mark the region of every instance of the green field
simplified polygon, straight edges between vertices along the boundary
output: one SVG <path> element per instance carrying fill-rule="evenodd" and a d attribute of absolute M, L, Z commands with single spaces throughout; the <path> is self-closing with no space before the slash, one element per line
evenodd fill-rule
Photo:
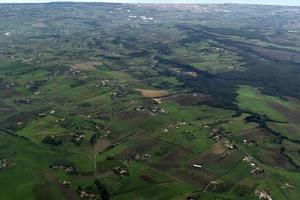
<path fill-rule="evenodd" d="M 141 200 L 155 199 L 160 200 L 256 200 L 262 193 L 276 200 L 296 200 L 300 195 L 300 111 L 300 89 L 299 66 L 300 46 L 299 7 L 226 4 L 222 5 L 117 4 L 101 3 L 51 3 L 47 4 L 0 4 L 0 200 L 75 200 L 79 199 L 120 200 L 132 199 Z"/>

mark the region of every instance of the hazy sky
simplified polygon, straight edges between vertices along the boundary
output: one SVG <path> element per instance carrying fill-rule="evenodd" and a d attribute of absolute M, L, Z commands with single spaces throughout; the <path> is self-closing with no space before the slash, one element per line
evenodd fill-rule
<path fill-rule="evenodd" d="M 32 2 L 30 3 L 50 2 L 60 2 L 64 1 L 85 2 L 118 2 L 137 3 L 187 3 L 229 3 L 227 2 L 234 3 L 247 3 L 264 4 L 285 5 L 295 5 L 300 6 L 300 0 L 0 0 L 0 3 L 25 3 Z"/>

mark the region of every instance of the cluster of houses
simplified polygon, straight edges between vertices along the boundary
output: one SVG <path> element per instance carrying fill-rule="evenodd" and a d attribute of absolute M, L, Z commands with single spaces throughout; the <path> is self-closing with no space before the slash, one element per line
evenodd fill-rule
<path fill-rule="evenodd" d="M 95 199 L 96 197 L 96 195 L 90 192 L 89 192 L 82 190 L 78 192 L 80 193 L 79 194 L 80 198 L 85 199 Z"/>
<path fill-rule="evenodd" d="M 181 127 L 182 126 L 188 125 L 189 123 L 185 121 L 179 121 L 178 123 L 177 121 L 176 127 L 177 129 Z"/>
<path fill-rule="evenodd" d="M 166 127 L 162 129 L 162 132 L 165 133 L 169 133 L 170 130 Z"/>
<path fill-rule="evenodd" d="M 123 177 L 127 177 L 129 176 L 129 172 L 128 170 L 130 166 L 129 164 L 130 160 L 131 159 L 137 161 L 149 161 L 147 160 L 151 159 L 151 155 L 146 153 L 144 154 L 143 154 L 134 153 L 130 154 L 130 159 L 129 159 L 125 161 L 124 162 L 121 166 L 116 166 L 118 167 L 113 168 L 113 170 L 118 176 Z"/>
<path fill-rule="evenodd" d="M 238 149 L 238 147 L 234 144 L 228 140 L 225 140 L 225 145 L 224 146 L 228 149 L 233 150 L 234 149 Z"/>
<path fill-rule="evenodd" d="M 144 112 L 145 111 L 145 107 L 143 106 L 137 106 L 136 108 L 135 106 L 135 111 L 140 112 Z"/>
<path fill-rule="evenodd" d="M 139 18 L 145 21 L 153 21 L 155 19 L 152 17 L 140 16 Z"/>
<path fill-rule="evenodd" d="M 135 154 L 131 154 L 131 158 L 136 161 L 143 160 L 141 161 L 146 161 L 150 159 L 151 157 L 151 155 L 149 154 L 145 154 L 141 155 L 136 153 Z"/>
<path fill-rule="evenodd" d="M 73 166 L 60 164 L 56 164 L 58 165 L 51 165 L 50 168 L 56 170 L 64 171 L 70 174 L 74 173 L 75 171 L 76 173 L 76 170 Z"/>
<path fill-rule="evenodd" d="M 93 117 L 90 115 L 84 115 L 80 114 L 79 117 L 85 119 L 89 119 Z"/>
<path fill-rule="evenodd" d="M 112 92 L 111 97 L 111 99 L 114 100 L 112 101 L 117 100 L 122 97 L 125 96 L 128 91 L 128 88 L 126 84 L 118 84 L 117 86 L 117 90 Z"/>
<path fill-rule="evenodd" d="M 29 82 L 25 84 L 25 88 L 26 88 L 30 90 L 37 90 L 38 88 L 38 87 L 37 83 L 33 81 L 29 81 Z"/>
<path fill-rule="evenodd" d="M 5 87 L 9 89 L 9 88 L 13 88 L 15 85 L 15 83 L 13 82 L 8 82 Z"/>
<path fill-rule="evenodd" d="M 16 104 L 30 104 L 34 101 L 30 98 L 19 98 L 15 100 Z"/>
<path fill-rule="evenodd" d="M 206 129 L 211 129 L 211 126 L 207 125 L 206 123 L 202 123 L 202 127 Z"/>
<path fill-rule="evenodd" d="M 155 114 L 158 113 L 167 113 L 169 112 L 164 109 L 154 105 L 152 106 L 150 106 L 148 107 L 149 111 L 150 111 Z M 145 111 L 145 107 L 143 106 L 136 106 L 134 110 L 138 112 L 143 112 Z"/>
<path fill-rule="evenodd" d="M 70 68 L 68 72 L 69 75 L 73 76 L 77 76 L 81 74 L 81 71 L 74 67 L 72 68 Z"/>
<path fill-rule="evenodd" d="M 247 139 L 243 139 L 242 142 L 242 144 L 248 145 L 252 145 L 256 143 L 253 141 L 248 141 Z"/>
<path fill-rule="evenodd" d="M 84 80 L 90 77 L 86 74 L 87 73 L 81 71 L 76 67 L 73 67 L 69 68 L 69 70 L 63 72 L 63 74 L 73 79 L 78 80 Z M 62 73 L 60 70 L 58 73 L 53 76 L 56 76 Z"/>
<path fill-rule="evenodd" d="M 131 15 L 127 17 L 130 19 L 142 19 L 144 21 L 152 21 L 155 19 L 153 17 L 141 16 Z"/>
<path fill-rule="evenodd" d="M 168 113 L 165 109 L 161 108 L 158 107 L 154 105 L 155 106 L 150 106 L 149 109 L 152 113 Z"/>
<path fill-rule="evenodd" d="M 72 137 L 71 141 L 77 145 L 80 145 L 83 141 L 85 137 L 84 133 L 72 133 L 70 134 Z"/>
<path fill-rule="evenodd" d="M 65 119 L 63 118 L 59 118 L 61 119 L 57 119 L 56 122 L 56 123 L 60 123 L 60 124 L 65 122 Z"/>
<path fill-rule="evenodd" d="M 112 132 L 109 130 L 105 130 L 105 132 L 103 136 L 104 137 L 108 137 L 112 135 Z"/>
<path fill-rule="evenodd" d="M 237 149 L 238 149 L 237 145 L 236 145 L 229 140 L 227 139 L 222 138 L 224 139 L 222 139 L 221 131 L 218 129 L 211 129 L 213 130 L 209 133 L 209 137 L 213 139 L 216 142 L 221 140 L 221 138 L 224 142 L 224 146 L 228 149 L 230 150 Z M 204 128 L 210 128 L 209 126 L 205 125 Z"/>
<path fill-rule="evenodd" d="M 176 129 L 178 129 L 183 126 L 185 126 L 191 124 L 185 121 L 178 121 L 175 126 Z M 169 133 L 169 131 L 170 131 L 168 127 L 169 127 L 169 124 L 167 123 L 163 125 L 165 126 L 162 128 L 162 132 L 165 133 Z M 185 132 L 186 133 L 190 133 L 187 129 Z"/>
<path fill-rule="evenodd" d="M 33 64 L 35 60 L 36 60 L 38 59 L 30 58 L 28 59 L 22 58 L 22 62 L 25 63 Z M 40 63 L 38 60 L 37 63 Z"/>
<path fill-rule="evenodd" d="M 111 98 L 113 101 L 117 100 L 121 97 L 123 96 L 121 92 L 117 91 L 114 91 L 113 93 L 112 91 Z"/>
<path fill-rule="evenodd" d="M 4 170 L 5 169 L 13 164 L 13 162 L 6 159 L 1 159 L 0 162 L 0 171 Z"/>
<path fill-rule="evenodd" d="M 14 110 L 13 107 L 0 105 L 0 111 L 6 112 L 10 112 Z"/>
<path fill-rule="evenodd" d="M 254 175 L 258 175 L 264 173 L 264 170 L 258 166 L 257 165 L 257 164 L 253 162 L 253 158 L 250 156 L 245 156 L 243 159 L 243 161 L 249 164 L 251 168 L 250 171 L 250 173 Z"/>
<path fill-rule="evenodd" d="M 48 112 L 53 115 L 54 114 L 57 112 L 55 110 L 52 110 Z"/>
<path fill-rule="evenodd" d="M 68 181 L 65 180 L 61 182 L 61 185 L 66 186 L 70 186 L 72 184 L 70 183 L 72 182 Z"/>
<path fill-rule="evenodd" d="M 164 112 L 161 112 L 159 107 L 155 106 L 150 106 L 149 109 L 151 112 L 156 113 L 160 112 L 162 113 Z"/>
<path fill-rule="evenodd" d="M 48 115 L 44 112 L 40 113 L 37 115 L 38 117 L 43 118 L 47 116 Z"/>
<path fill-rule="evenodd" d="M 242 72 L 246 70 L 245 69 L 239 65 L 235 64 L 236 65 L 230 65 L 227 67 L 228 71 L 238 71 Z"/>
<path fill-rule="evenodd" d="M 45 80 L 46 81 L 52 80 L 53 78 L 62 74 L 68 75 L 68 71 L 65 71 L 57 70 L 55 71 L 47 71 L 46 77 Z"/>
<path fill-rule="evenodd" d="M 297 33 L 299 31 L 295 30 L 289 30 L 286 32 L 291 33 Z"/>
<path fill-rule="evenodd" d="M 200 53 L 202 55 L 207 55 L 208 54 L 216 51 L 222 53 L 227 54 L 227 52 L 224 48 L 214 47 L 210 47 L 208 48 L 202 49 Z"/>
<path fill-rule="evenodd" d="M 38 113 L 37 116 L 38 117 L 43 118 L 47 116 L 48 115 L 47 112 L 40 112 L 42 113 Z M 50 110 L 48 113 L 53 115 L 54 114 L 57 112 L 53 110 Z"/>
<path fill-rule="evenodd" d="M 97 88 L 105 86 L 108 86 L 110 82 L 110 80 L 106 79 L 100 79 L 97 81 L 96 88 Z"/>
<path fill-rule="evenodd" d="M 119 167 L 115 167 L 113 171 L 118 175 L 121 177 L 128 177 L 129 176 L 128 167 L 124 166 L 121 167 L 117 166 Z"/>
<path fill-rule="evenodd" d="M 256 190 L 255 193 L 255 195 L 259 197 L 259 199 L 264 200 L 272 200 L 272 197 L 271 196 L 267 191 L 263 190 Z"/>
<path fill-rule="evenodd" d="M 209 137 L 213 139 L 213 140 L 217 142 L 218 141 L 222 138 L 221 137 L 219 134 L 219 130 L 217 129 L 212 129 L 210 133 L 209 132 Z M 210 128 L 210 127 L 205 125 L 204 128 Z"/>
<path fill-rule="evenodd" d="M 295 187 L 291 184 L 287 182 L 285 183 L 280 187 L 283 189 L 294 189 Z"/>
<path fill-rule="evenodd" d="M 254 175 L 256 175 L 264 173 L 264 170 L 258 166 L 254 163 L 251 163 L 251 168 L 250 172 Z"/>
<path fill-rule="evenodd" d="M 194 71 L 184 71 L 180 68 L 170 68 L 169 70 L 179 75 L 182 75 L 194 78 L 198 77 L 198 73 Z"/>
<path fill-rule="evenodd" d="M 95 129 L 103 129 L 107 126 L 104 124 L 96 124 L 95 127 Z"/>
<path fill-rule="evenodd" d="M 184 72 L 183 74 L 190 77 L 196 78 L 198 76 L 197 72 L 189 71 L 188 72 Z"/>
<path fill-rule="evenodd" d="M 209 55 L 211 53 L 218 52 L 221 56 L 223 55 L 227 55 L 229 52 L 223 48 L 215 47 L 208 47 L 210 48 L 202 49 L 200 52 L 200 54 L 203 56 Z"/>

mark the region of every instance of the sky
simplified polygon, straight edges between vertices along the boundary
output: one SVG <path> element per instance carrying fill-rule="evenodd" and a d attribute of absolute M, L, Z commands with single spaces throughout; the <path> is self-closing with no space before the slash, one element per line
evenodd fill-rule
<path fill-rule="evenodd" d="M 300 6 L 300 0 L 0 0 L 0 3 L 36 3 L 57 2 L 69 1 L 78 2 L 112 2 L 131 3 L 243 3 L 264 4 L 281 5 L 285 5 Z"/>

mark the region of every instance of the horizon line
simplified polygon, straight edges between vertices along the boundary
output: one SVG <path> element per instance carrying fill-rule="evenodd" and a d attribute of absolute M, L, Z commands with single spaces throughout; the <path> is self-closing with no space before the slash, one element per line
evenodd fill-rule
<path fill-rule="evenodd" d="M 226 2 L 220 3 L 222 2 L 216 3 L 218 2 L 212 3 L 214 2 L 209 3 L 201 2 L 198 3 L 194 2 L 188 3 L 190 2 L 181 2 L 183 3 L 177 2 L 120 2 L 116 1 L 112 2 L 104 1 L 92 1 L 94 0 L 88 1 L 67 1 L 69 0 L 64 1 L 58 0 L 57 1 L 53 0 L 55 1 L 36 2 L 29 2 L 31 1 L 23 2 L 1 2 L 0 0 L 0 4 L 42 4 L 61 3 L 98 3 L 117 4 L 157 4 L 157 5 L 161 4 L 188 5 L 188 4 L 193 5 L 224 5 L 228 4 L 237 5 L 252 5 L 269 6 L 273 6 L 292 7 L 300 7 L 300 5 L 288 5 L 282 4 L 254 3 L 248 3 Z"/>

